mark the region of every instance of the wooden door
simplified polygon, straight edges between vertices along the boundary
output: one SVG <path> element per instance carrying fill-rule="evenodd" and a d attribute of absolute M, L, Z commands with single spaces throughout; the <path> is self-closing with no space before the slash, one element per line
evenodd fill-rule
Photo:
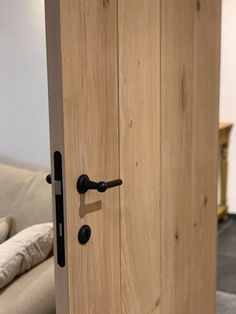
<path fill-rule="evenodd" d="M 216 179 L 218 116 L 220 28 L 220 0 L 193 1 L 183 0 L 45 0 L 46 18 L 52 170 L 54 206 L 56 291 L 57 314 L 150 314 L 215 314 L 216 212 Z M 77 190 L 77 179 L 85 173 L 94 181 L 108 181 L 119 178 L 123 180 L 122 186 L 109 189 L 103 193 L 93 190 L 81 195 Z M 91 234 L 89 241 L 83 246 L 77 239 L 82 226 L 90 226 Z"/>

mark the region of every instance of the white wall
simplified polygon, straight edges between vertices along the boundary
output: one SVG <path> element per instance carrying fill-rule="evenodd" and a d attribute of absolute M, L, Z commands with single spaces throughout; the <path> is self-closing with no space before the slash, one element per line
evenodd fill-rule
<path fill-rule="evenodd" d="M 236 0 L 222 0 L 222 46 L 221 69 L 221 86 L 220 109 L 220 120 L 222 121 L 231 122 L 235 123 L 235 126 L 232 133 L 230 145 L 229 166 L 228 195 L 229 211 L 236 213 L 236 4 Z"/>
<path fill-rule="evenodd" d="M 0 0 L 0 159 L 8 158 L 47 169 L 49 168 L 49 134 L 48 117 L 46 52 L 45 35 L 44 0 Z"/>

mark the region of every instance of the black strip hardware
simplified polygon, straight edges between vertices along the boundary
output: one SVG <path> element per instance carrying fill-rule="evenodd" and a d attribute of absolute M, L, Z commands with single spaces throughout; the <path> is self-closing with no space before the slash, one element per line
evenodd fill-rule
<path fill-rule="evenodd" d="M 57 151 L 57 152 L 54 153 L 54 173 L 55 177 L 54 184 L 55 197 L 56 217 L 56 227 L 57 249 L 57 261 L 59 266 L 64 267 L 65 265 L 65 252 L 64 219 L 64 207 L 63 190 L 63 186 L 62 163 L 62 158 L 61 153 Z M 46 178 L 47 183 L 52 184 L 52 176 L 48 175 Z"/>
<path fill-rule="evenodd" d="M 105 181 L 97 182 L 91 181 L 87 175 L 83 174 L 78 178 L 77 185 L 77 189 L 80 194 L 85 194 L 88 190 L 93 189 L 91 190 L 96 190 L 99 192 L 104 192 L 108 189 L 118 186 L 122 185 L 122 183 L 123 183 L 121 179 L 117 179 L 112 181 L 104 182 Z"/>

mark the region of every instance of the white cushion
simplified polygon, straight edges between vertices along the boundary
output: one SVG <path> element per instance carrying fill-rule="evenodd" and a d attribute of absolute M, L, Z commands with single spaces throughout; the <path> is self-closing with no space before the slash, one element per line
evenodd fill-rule
<path fill-rule="evenodd" d="M 24 273 L 43 261 L 49 256 L 52 251 L 53 245 L 53 227 L 52 223 L 44 223 L 46 224 L 35 225 L 26 229 L 25 229 L 14 236 L 0 245 L 0 289 L 7 285 L 9 283 L 17 276 Z"/>
<path fill-rule="evenodd" d="M 11 229 L 12 219 L 11 217 L 4 217 L 6 218 L 1 218 L 0 221 L 0 244 L 4 242 L 7 238 L 9 234 Z"/>

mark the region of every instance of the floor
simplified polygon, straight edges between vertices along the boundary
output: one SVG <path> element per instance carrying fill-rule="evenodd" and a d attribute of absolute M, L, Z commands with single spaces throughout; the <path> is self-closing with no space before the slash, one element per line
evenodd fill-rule
<path fill-rule="evenodd" d="M 218 259 L 217 282 L 217 314 L 236 314 L 236 218 L 233 216 L 231 216 L 228 221 L 219 224 L 218 235 Z"/>

